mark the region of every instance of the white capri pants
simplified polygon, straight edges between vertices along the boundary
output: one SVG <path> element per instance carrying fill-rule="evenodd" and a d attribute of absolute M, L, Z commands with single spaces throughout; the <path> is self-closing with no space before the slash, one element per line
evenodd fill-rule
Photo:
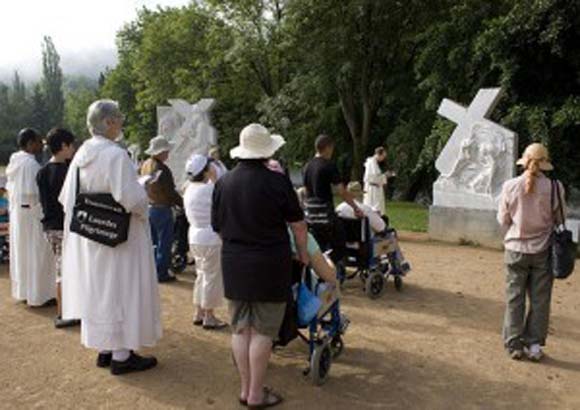
<path fill-rule="evenodd" d="M 221 245 L 190 245 L 191 251 L 195 259 L 195 264 L 197 277 L 194 285 L 193 300 L 194 305 L 199 306 L 203 309 L 214 309 L 222 305 L 224 294 L 221 264 Z"/>

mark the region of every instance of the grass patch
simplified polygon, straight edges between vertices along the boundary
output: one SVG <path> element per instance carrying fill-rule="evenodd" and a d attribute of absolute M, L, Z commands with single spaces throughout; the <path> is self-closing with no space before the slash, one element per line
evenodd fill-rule
<path fill-rule="evenodd" d="M 386 207 L 391 226 L 400 231 L 427 232 L 428 228 L 428 208 L 419 204 L 408 202 L 402 202 L 388 201 Z"/>

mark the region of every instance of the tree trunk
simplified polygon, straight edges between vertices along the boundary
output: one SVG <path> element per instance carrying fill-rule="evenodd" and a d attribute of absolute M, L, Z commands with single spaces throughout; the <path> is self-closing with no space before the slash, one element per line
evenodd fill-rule
<path fill-rule="evenodd" d="M 351 172 L 351 181 L 362 181 L 362 171 L 363 159 L 364 151 L 361 145 L 361 139 L 357 136 L 351 136 L 353 143 L 353 157 Z"/>

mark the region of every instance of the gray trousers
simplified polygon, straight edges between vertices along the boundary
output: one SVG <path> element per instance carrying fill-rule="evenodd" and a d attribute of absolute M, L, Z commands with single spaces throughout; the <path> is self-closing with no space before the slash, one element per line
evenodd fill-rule
<path fill-rule="evenodd" d="M 503 337 L 506 348 L 521 348 L 525 345 L 539 344 L 543 346 L 547 336 L 549 321 L 553 276 L 548 268 L 548 260 L 549 250 L 536 254 L 526 254 L 505 250 L 506 278 L 506 309 L 503 330 Z M 529 299 L 529 307 L 526 318 L 526 292 Z"/>

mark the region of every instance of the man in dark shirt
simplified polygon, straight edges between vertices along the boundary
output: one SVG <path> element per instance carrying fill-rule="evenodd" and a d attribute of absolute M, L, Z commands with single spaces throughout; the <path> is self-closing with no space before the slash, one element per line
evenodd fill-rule
<path fill-rule="evenodd" d="M 47 138 L 47 144 L 52 156 L 49 162 L 41 168 L 36 177 L 40 196 L 40 201 L 43 211 L 43 217 L 42 222 L 44 231 L 55 257 L 57 278 L 57 310 L 58 314 L 55 320 L 55 327 L 60 328 L 78 325 L 78 320 L 62 320 L 61 279 L 61 260 L 64 223 L 64 214 L 62 205 L 58 202 L 58 198 L 67 174 L 69 162 L 75 154 L 74 135 L 67 130 L 55 128 L 49 131 Z"/>
<path fill-rule="evenodd" d="M 282 136 L 270 135 L 267 129 L 258 124 L 250 124 L 240 133 L 240 145 L 231 151 L 232 158 L 240 158 L 239 164 L 217 181 L 212 200 L 212 226 L 222 239 L 222 266 L 225 296 L 228 300 L 232 330 L 232 348 L 241 379 L 240 403 L 245 405 L 269 407 L 282 401 L 280 396 L 269 389 L 264 388 L 265 375 L 272 347 L 272 341 L 278 334 L 283 318 L 291 284 L 291 251 L 287 225 L 289 225 L 296 240 L 298 255 L 304 263 L 308 263 L 306 244 L 307 233 L 302 211 L 290 181 L 285 175 L 267 168 L 267 161 L 284 143 Z"/>
<path fill-rule="evenodd" d="M 334 192 L 340 196 L 342 200 L 352 207 L 356 216 L 361 219 L 364 215 L 355 202 L 353 197 L 345 188 L 337 167 L 331 160 L 334 152 L 334 140 L 329 136 L 324 134 L 317 137 L 315 143 L 316 155 L 304 168 L 304 185 L 306 189 L 306 219 L 310 226 L 312 233 L 321 247 L 324 251 L 332 249 L 332 259 L 337 263 L 344 257 L 345 237 L 344 230 L 339 218 L 335 215 Z"/>
<path fill-rule="evenodd" d="M 146 185 L 150 203 L 149 216 L 153 241 L 155 248 L 155 257 L 158 281 L 161 283 L 175 281 L 175 277 L 168 272 L 171 260 L 171 253 L 174 235 L 174 225 L 173 206 L 183 206 L 182 198 L 176 190 L 175 184 L 172 173 L 165 163 L 169 157 L 169 153 L 173 146 L 164 136 L 157 136 L 150 141 L 150 145 L 146 153 L 151 157 L 144 162 L 141 168 L 141 175 L 151 176 L 150 182 Z"/>

